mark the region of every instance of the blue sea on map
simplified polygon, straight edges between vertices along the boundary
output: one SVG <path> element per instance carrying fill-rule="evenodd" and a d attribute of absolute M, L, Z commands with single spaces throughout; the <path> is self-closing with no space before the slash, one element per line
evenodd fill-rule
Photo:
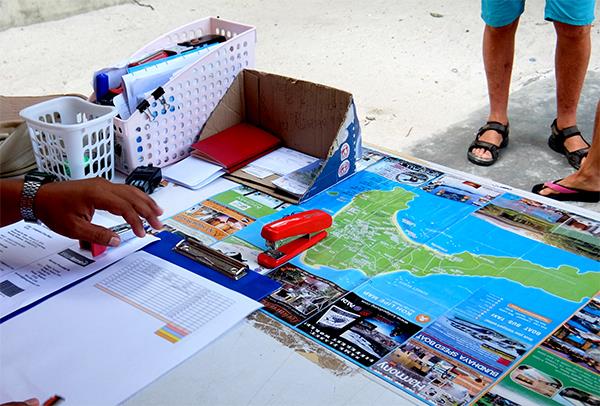
<path fill-rule="evenodd" d="M 409 203 L 407 209 L 397 212 L 398 223 L 414 243 L 427 245 L 436 251 L 451 255 L 468 252 L 478 255 L 501 256 L 524 259 L 546 267 L 557 267 L 563 264 L 569 264 L 583 271 L 599 270 L 598 262 L 541 244 L 534 240 L 499 227 L 472 214 L 477 208 L 465 203 L 461 203 L 435 196 L 414 187 L 397 183 L 370 172 L 359 172 L 346 181 L 333 187 L 298 207 L 292 206 L 273 215 L 260 219 L 235 235 L 265 250 L 264 240 L 260 236 L 260 230 L 264 224 L 295 212 L 316 208 L 322 209 L 334 215 L 350 202 L 358 193 L 374 190 L 391 190 L 399 186 L 417 195 Z M 394 289 L 402 288 L 415 292 L 416 296 L 430 301 L 441 308 L 450 308 L 466 299 L 480 288 L 491 283 L 498 289 L 503 284 L 502 290 L 524 290 L 536 300 L 545 293 L 539 289 L 523 287 L 518 283 L 498 278 L 450 275 L 430 275 L 426 277 L 416 277 L 408 270 L 378 275 L 372 279 L 373 287 L 395 296 Z M 360 270 L 337 270 L 323 265 L 313 269 L 296 258 L 293 263 L 317 275 L 333 281 L 343 288 L 349 290 L 357 286 L 366 279 Z M 547 211 L 539 211 L 524 204 L 537 215 L 549 215 Z M 512 204 L 518 204 L 515 197 L 508 195 L 508 201 Z M 564 305 L 563 298 L 552 305 Z M 504 198 L 505 194 L 492 201 Z"/>
<path fill-rule="evenodd" d="M 312 267 L 307 265 L 302 262 L 301 257 L 295 257 L 290 263 L 310 272 L 315 275 L 329 280 L 335 283 L 342 288 L 346 290 L 351 290 L 355 288 L 366 281 L 367 279 L 366 275 L 361 271 L 352 269 L 341 271 L 326 266 Z"/>

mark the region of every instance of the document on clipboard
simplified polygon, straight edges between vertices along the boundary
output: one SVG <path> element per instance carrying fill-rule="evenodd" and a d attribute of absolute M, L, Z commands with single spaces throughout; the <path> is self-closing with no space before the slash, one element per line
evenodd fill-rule
<path fill-rule="evenodd" d="M 106 267 L 120 259 L 142 248 L 158 238 L 148 235 L 143 238 L 135 238 L 109 250 L 98 257 L 93 257 L 91 253 L 81 249 L 77 241 L 59 235 L 41 225 L 20 222 L 0 229 L 0 323 L 15 315 L 21 310 L 78 281 Z"/>
<path fill-rule="evenodd" d="M 45 399 L 58 392 L 65 399 L 65 405 L 100 404 L 117 404 L 123 401 L 204 347 L 244 319 L 247 315 L 261 307 L 260 303 L 199 276 L 169 262 L 144 252 L 139 252 L 131 255 L 74 287 L 19 316 L 0 325 L 1 344 L 0 349 L 0 399 L 25 399 L 34 396 Z"/>

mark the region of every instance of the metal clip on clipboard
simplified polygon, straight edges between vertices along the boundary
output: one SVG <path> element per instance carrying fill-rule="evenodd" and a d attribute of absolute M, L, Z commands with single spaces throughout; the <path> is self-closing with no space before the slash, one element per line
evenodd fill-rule
<path fill-rule="evenodd" d="M 249 269 L 247 265 L 212 248 L 206 246 L 199 241 L 191 237 L 187 237 L 179 242 L 172 250 L 223 274 L 237 281 L 247 274 Z"/>

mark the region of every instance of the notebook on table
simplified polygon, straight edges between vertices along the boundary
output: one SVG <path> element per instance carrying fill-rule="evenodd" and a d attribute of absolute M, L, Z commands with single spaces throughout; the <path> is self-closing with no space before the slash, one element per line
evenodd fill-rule
<path fill-rule="evenodd" d="M 257 127 L 245 123 L 241 123 L 227 129 L 210 137 L 199 141 L 192 145 L 193 150 L 192 154 L 197 157 L 221 166 L 230 173 L 245 166 L 249 163 L 259 158 L 272 151 L 281 144 L 281 140 L 277 137 Z"/>

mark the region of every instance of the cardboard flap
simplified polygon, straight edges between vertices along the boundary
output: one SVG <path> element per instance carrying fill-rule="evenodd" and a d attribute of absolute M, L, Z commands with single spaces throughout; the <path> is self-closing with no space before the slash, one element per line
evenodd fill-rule
<path fill-rule="evenodd" d="M 350 93 L 322 85 L 267 73 L 250 70 L 243 71 L 247 121 L 264 129 L 280 137 L 285 146 L 316 157 L 321 159 L 325 159 L 352 102 L 352 97 Z"/>
<path fill-rule="evenodd" d="M 238 75 L 207 121 L 200 135 L 200 139 L 204 139 L 244 121 L 280 138 L 284 146 L 318 158 L 322 161 L 322 165 L 305 194 L 299 198 L 278 188 L 271 182 L 278 177 L 261 179 L 248 174 L 240 170 L 231 173 L 227 178 L 251 187 L 291 203 L 302 202 L 354 173 L 356 157 L 360 156 L 360 129 L 351 93 L 329 87 L 296 79 L 253 70 L 243 70 Z M 252 142 L 251 136 L 247 142 Z"/>
<path fill-rule="evenodd" d="M 228 90 L 217 105 L 206 122 L 200 133 L 199 141 L 209 137 L 245 121 L 245 100 L 243 88 L 243 79 L 242 75 L 238 75 L 234 80 Z"/>

